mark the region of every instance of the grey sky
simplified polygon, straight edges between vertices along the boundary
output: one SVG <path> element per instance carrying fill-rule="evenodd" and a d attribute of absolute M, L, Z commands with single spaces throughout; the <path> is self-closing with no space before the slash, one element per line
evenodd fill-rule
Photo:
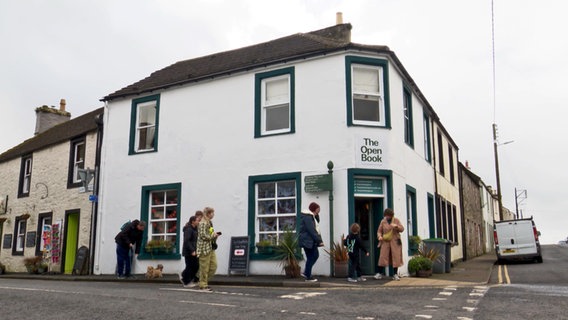
<path fill-rule="evenodd" d="M 152 72 L 179 61 L 262 42 L 300 32 L 309 32 L 335 24 L 335 12 L 342 11 L 344 21 L 352 24 L 352 40 L 359 43 L 389 46 L 397 55 L 437 113 L 459 147 L 460 162 L 468 164 L 488 185 L 495 185 L 495 175 L 491 126 L 494 121 L 499 125 L 499 142 L 515 141 L 499 147 L 499 155 L 504 206 L 515 210 L 514 188 L 527 189 L 528 197 L 521 206 L 524 216 L 534 215 L 544 243 L 554 243 L 568 236 L 563 214 L 568 209 L 568 199 L 561 183 L 568 181 L 568 174 L 561 162 L 568 157 L 567 140 L 565 78 L 568 73 L 568 37 L 562 35 L 568 28 L 566 16 L 568 2 L 560 0 L 494 0 L 495 18 L 496 97 L 494 105 L 492 76 L 491 0 L 324 0 L 306 1 L 298 0 L 276 1 L 265 0 L 81 1 L 18 1 L 0 0 L 0 105 L 2 109 L 0 120 L 0 153 L 33 136 L 35 124 L 35 108 L 42 105 L 58 106 L 60 98 L 67 99 L 67 109 L 75 117 L 101 106 L 102 97 L 147 76 Z"/>

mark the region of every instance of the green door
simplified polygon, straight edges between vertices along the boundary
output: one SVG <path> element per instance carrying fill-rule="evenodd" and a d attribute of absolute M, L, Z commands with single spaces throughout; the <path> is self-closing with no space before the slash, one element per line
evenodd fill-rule
<path fill-rule="evenodd" d="M 78 247 L 79 223 L 79 212 L 67 213 L 67 219 L 65 237 L 64 269 L 64 274 L 70 274 L 72 273 L 77 251 Z"/>
<path fill-rule="evenodd" d="M 377 244 L 376 231 L 381 220 L 384 203 L 383 198 L 357 197 L 355 200 L 355 222 L 359 223 L 361 227 L 360 235 L 364 246 L 369 250 L 370 254 L 368 257 L 361 253 L 360 260 L 361 267 L 363 275 L 374 275 L 377 271 L 377 264 L 379 252 L 377 248 Z"/>

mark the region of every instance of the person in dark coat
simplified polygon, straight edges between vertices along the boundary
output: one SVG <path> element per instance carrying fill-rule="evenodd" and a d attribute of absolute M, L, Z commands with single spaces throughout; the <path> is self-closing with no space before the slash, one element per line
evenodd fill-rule
<path fill-rule="evenodd" d="M 319 217 L 320 207 L 317 203 L 313 202 L 309 206 L 309 210 L 303 210 L 300 215 L 299 244 L 304 250 L 306 257 L 305 269 L 302 275 L 308 282 L 314 282 L 318 280 L 312 277 L 312 268 L 319 257 L 319 251 L 318 247 L 324 246 L 319 229 Z"/>
<path fill-rule="evenodd" d="M 363 244 L 362 240 L 360 236 L 360 232 L 361 226 L 357 223 L 353 223 L 350 228 L 350 232 L 348 236 L 343 240 L 344 244 L 347 248 L 349 258 L 350 268 L 350 273 L 347 281 L 351 282 L 366 281 L 366 279 L 361 276 L 362 272 L 360 264 L 360 251 L 365 252 L 366 256 L 369 256 L 369 253 L 367 249 Z"/>
<path fill-rule="evenodd" d="M 180 280 L 185 287 L 193 287 L 197 285 L 200 279 L 196 276 L 199 269 L 199 261 L 196 252 L 196 244 L 198 236 L 197 227 L 203 215 L 203 211 L 197 211 L 195 215 L 191 217 L 188 223 L 183 227 L 183 242 L 182 255 L 184 256 L 185 264 L 185 269 L 181 272 Z"/>
<path fill-rule="evenodd" d="M 136 255 L 140 253 L 140 249 L 142 245 L 142 240 L 143 234 L 146 224 L 144 221 L 134 220 L 130 224 L 125 226 L 115 237 L 117 258 L 117 274 L 120 279 L 131 277 L 131 257 L 130 259 L 131 250 L 134 246 Z"/>

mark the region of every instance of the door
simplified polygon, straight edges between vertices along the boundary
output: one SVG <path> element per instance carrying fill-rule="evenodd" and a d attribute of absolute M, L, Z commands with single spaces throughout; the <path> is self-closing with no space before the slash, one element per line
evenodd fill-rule
<path fill-rule="evenodd" d="M 377 271 L 377 264 L 379 252 L 377 248 L 378 241 L 377 243 L 376 231 L 382 218 L 383 206 L 383 198 L 361 197 L 357 197 L 355 200 L 355 222 L 360 224 L 361 228 L 360 234 L 364 245 L 369 251 L 370 255 L 368 257 L 362 254 L 360 259 L 362 272 L 365 275 L 374 275 Z"/>
<path fill-rule="evenodd" d="M 79 226 L 79 212 L 75 211 L 76 212 L 68 212 L 66 216 L 65 241 L 64 250 L 63 273 L 68 274 L 72 273 L 77 251 L 78 246 Z"/>

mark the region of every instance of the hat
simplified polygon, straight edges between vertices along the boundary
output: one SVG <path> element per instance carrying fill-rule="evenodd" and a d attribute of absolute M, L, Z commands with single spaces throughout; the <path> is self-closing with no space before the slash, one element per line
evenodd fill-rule
<path fill-rule="evenodd" d="M 309 209 L 311 212 L 315 212 L 316 209 L 320 208 L 320 207 L 317 203 L 313 202 L 311 204 L 310 202 Z"/>

